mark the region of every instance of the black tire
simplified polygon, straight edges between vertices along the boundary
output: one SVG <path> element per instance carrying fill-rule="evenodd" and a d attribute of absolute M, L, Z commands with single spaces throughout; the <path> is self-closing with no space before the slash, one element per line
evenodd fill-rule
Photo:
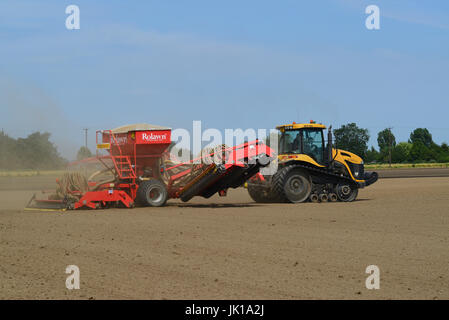
<path fill-rule="evenodd" d="M 247 187 L 248 193 L 253 200 L 258 203 L 268 203 L 279 202 L 279 200 L 270 188 L 265 187 L 257 185 L 258 184 L 248 183 Z"/>
<path fill-rule="evenodd" d="M 349 185 L 337 184 L 335 192 L 339 201 L 344 202 L 350 202 L 354 201 L 357 197 L 358 193 L 358 188 L 351 188 Z"/>
<path fill-rule="evenodd" d="M 144 181 L 139 185 L 136 196 L 136 200 L 140 205 L 145 206 L 149 206 L 158 207 L 163 206 L 166 202 L 168 198 L 168 193 L 164 183 L 156 179 L 153 179 Z"/>
<path fill-rule="evenodd" d="M 300 203 L 306 201 L 309 197 L 311 193 L 312 189 L 312 182 L 310 176 L 307 171 L 294 165 L 292 165 L 279 170 L 273 177 L 273 188 L 281 199 L 288 202 L 296 203 Z"/>

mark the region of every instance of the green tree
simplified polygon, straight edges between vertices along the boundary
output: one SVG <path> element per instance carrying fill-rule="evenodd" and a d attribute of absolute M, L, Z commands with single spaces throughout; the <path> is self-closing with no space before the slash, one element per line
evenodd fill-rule
<path fill-rule="evenodd" d="M 26 138 L 19 138 L 16 143 L 17 147 L 16 157 L 22 168 L 31 169 L 52 169 L 61 167 L 65 161 L 59 154 L 53 143 L 49 141 L 50 133 L 46 132 L 44 133 L 36 132 L 31 134 Z"/>
<path fill-rule="evenodd" d="M 80 160 L 92 157 L 92 153 L 91 152 L 87 147 L 83 146 L 78 150 L 77 155 L 77 160 Z"/>
<path fill-rule="evenodd" d="M 406 162 L 410 160 L 410 153 L 412 146 L 412 144 L 405 142 L 401 142 L 395 146 L 392 151 L 392 162 L 395 163 L 402 163 Z"/>
<path fill-rule="evenodd" d="M 336 142 L 337 147 L 354 153 L 358 155 L 363 158 L 365 158 L 368 147 L 369 133 L 367 129 L 360 128 L 354 123 L 349 123 L 339 128 L 334 130 L 334 134 Z"/>
<path fill-rule="evenodd" d="M 379 161 L 379 157 L 380 155 L 378 151 L 372 146 L 366 153 L 365 160 L 368 163 L 370 163 Z"/>
<path fill-rule="evenodd" d="M 377 140 L 380 152 L 384 151 L 389 150 L 390 146 L 394 147 L 396 145 L 396 141 L 395 137 L 390 128 L 386 128 L 378 133 L 378 137 Z"/>
<path fill-rule="evenodd" d="M 389 162 L 390 160 L 390 152 L 392 153 L 393 149 L 396 144 L 396 140 L 390 128 L 386 128 L 378 133 L 378 137 L 377 140 L 380 152 L 380 160 L 385 162 Z"/>
<path fill-rule="evenodd" d="M 438 156 L 437 161 L 440 162 L 449 162 L 449 147 L 447 143 L 443 142 L 440 147 L 441 152 L 440 153 Z"/>
<path fill-rule="evenodd" d="M 431 157 L 431 153 L 429 149 L 421 140 L 418 140 L 413 143 L 411 148 L 410 151 L 410 160 L 414 162 L 430 161 Z"/>
<path fill-rule="evenodd" d="M 432 141 L 430 148 L 429 147 L 430 157 L 430 161 L 432 161 L 436 162 L 439 157 L 443 154 L 443 151 L 441 146 L 433 142 Z"/>
<path fill-rule="evenodd" d="M 410 141 L 413 145 L 414 144 L 419 141 L 423 143 L 427 148 L 430 148 L 433 142 L 432 137 L 430 133 L 427 128 L 416 128 L 410 135 Z"/>
<path fill-rule="evenodd" d="M 20 168 L 20 164 L 17 159 L 17 148 L 15 139 L 12 138 L 2 131 L 1 130 L 0 137 L 0 169 L 4 169 L 4 170 Z"/>

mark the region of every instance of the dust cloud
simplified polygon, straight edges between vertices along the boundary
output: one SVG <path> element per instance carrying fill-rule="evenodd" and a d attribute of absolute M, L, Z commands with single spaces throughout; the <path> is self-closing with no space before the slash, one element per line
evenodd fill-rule
<path fill-rule="evenodd" d="M 51 135 L 50 139 L 56 146 L 61 156 L 69 160 L 74 160 L 76 157 L 76 153 L 84 141 L 83 135 L 82 126 L 74 123 L 64 114 L 62 105 L 54 99 L 42 89 L 35 85 L 25 84 L 18 84 L 11 80 L 6 78 L 0 78 L 0 101 L 1 115 L 0 129 L 6 134 L 13 138 L 25 138 L 30 134 L 37 131 L 42 132 L 49 132 Z"/>

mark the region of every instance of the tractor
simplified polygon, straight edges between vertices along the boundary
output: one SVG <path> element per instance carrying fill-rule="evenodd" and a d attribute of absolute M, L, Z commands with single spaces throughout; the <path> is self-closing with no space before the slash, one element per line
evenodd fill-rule
<path fill-rule="evenodd" d="M 334 148 L 332 144 L 332 125 L 328 130 L 327 145 L 325 139 L 325 125 L 310 121 L 310 123 L 299 124 L 295 123 L 277 126 L 276 129 L 280 132 L 277 161 L 277 171 L 272 175 L 257 174 L 248 181 L 246 185 L 250 196 L 255 202 L 283 202 L 300 203 L 308 201 L 315 202 L 339 201 L 348 202 L 354 201 L 357 197 L 359 189 L 369 186 L 377 181 L 379 175 L 375 172 L 365 172 L 362 158 L 351 152 Z"/>

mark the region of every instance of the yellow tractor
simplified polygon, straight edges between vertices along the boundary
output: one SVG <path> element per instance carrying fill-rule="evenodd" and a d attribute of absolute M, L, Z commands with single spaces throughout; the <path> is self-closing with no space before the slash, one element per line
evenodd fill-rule
<path fill-rule="evenodd" d="M 252 199 L 257 202 L 286 202 L 299 203 L 307 201 L 315 202 L 338 201 L 349 202 L 355 200 L 358 194 L 358 189 L 371 185 L 377 181 L 379 175 L 375 172 L 365 172 L 363 159 L 353 153 L 332 147 L 332 127 L 329 127 L 326 145 L 324 134 L 326 126 L 310 121 L 310 123 L 302 124 L 293 123 L 276 127 L 280 132 L 278 156 L 278 167 L 275 174 L 263 176 L 259 174 L 247 182 L 247 189 Z"/>

